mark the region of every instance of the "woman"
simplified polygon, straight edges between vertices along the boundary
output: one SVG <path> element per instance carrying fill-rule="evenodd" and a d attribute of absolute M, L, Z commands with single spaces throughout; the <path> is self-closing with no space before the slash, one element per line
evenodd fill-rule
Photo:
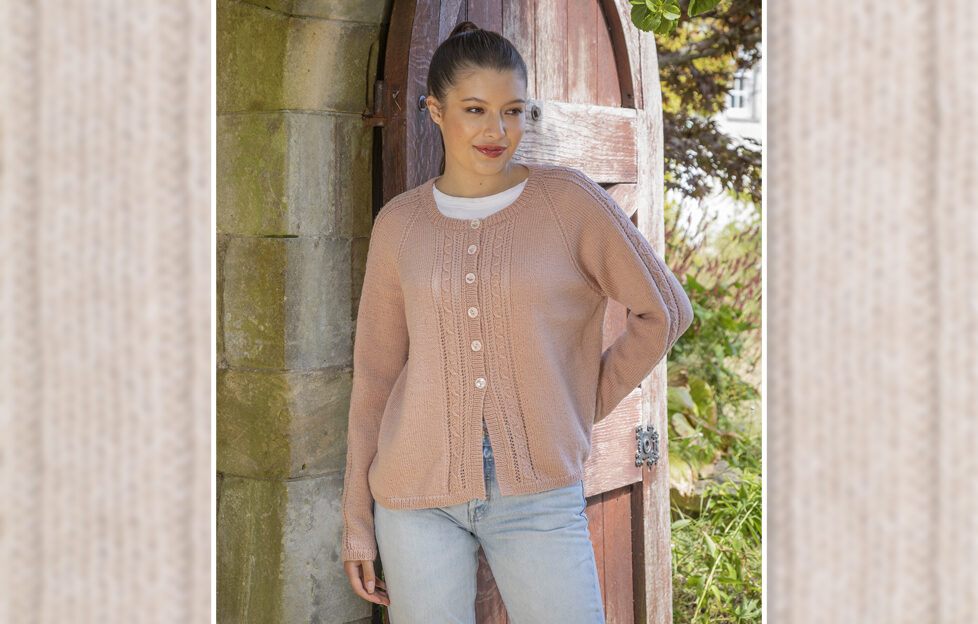
<path fill-rule="evenodd" d="M 692 308 L 680 284 L 620 208 L 601 187 L 575 168 L 511 161 L 525 128 L 526 72 L 524 61 L 506 38 L 463 21 L 434 53 L 428 74 L 428 112 L 440 128 L 444 149 L 440 175 L 390 200 L 378 214 L 372 230 L 357 321 L 343 505 L 343 567 L 358 596 L 387 606 L 394 623 L 475 622 L 477 551 L 482 545 L 511 621 L 519 623 L 604 623 L 600 589 L 588 527 L 582 479 L 593 424 L 607 415 L 654 368 L 692 321 Z M 602 319 L 609 297 L 629 307 L 625 333 L 602 354 Z M 376 578 L 372 561 L 379 553 L 386 580 Z"/>

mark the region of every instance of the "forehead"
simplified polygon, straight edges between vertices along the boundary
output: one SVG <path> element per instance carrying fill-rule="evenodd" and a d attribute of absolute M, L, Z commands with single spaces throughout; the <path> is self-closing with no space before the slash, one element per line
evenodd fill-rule
<path fill-rule="evenodd" d="M 516 99 L 525 99 L 526 86 L 520 74 L 514 70 L 499 71 L 494 69 L 476 68 L 460 73 L 456 83 L 449 93 L 449 97 L 458 100 L 473 98 L 486 102 L 508 103 Z"/>

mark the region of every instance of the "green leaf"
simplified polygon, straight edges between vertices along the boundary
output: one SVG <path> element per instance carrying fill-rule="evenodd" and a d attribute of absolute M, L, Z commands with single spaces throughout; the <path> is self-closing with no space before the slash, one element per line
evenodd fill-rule
<path fill-rule="evenodd" d="M 669 20 L 678 20 L 681 15 L 681 9 L 677 0 L 666 0 L 662 7 L 663 16 Z"/>
<path fill-rule="evenodd" d="M 669 386 L 667 390 L 667 409 L 669 413 L 680 412 L 687 412 L 698 416 L 698 409 L 689 392 L 686 388 Z"/>
<path fill-rule="evenodd" d="M 683 518 L 672 523 L 671 528 L 672 531 L 676 531 L 692 523 L 692 520 L 688 518 Z"/>
<path fill-rule="evenodd" d="M 691 0 L 689 4 L 688 11 L 690 17 L 698 15 L 713 9 L 719 4 L 719 0 Z"/>
<path fill-rule="evenodd" d="M 650 12 L 646 6 L 642 5 L 634 5 L 631 11 L 631 19 L 634 25 L 639 29 L 646 32 L 651 31 L 658 22 L 657 16 Z"/>
<path fill-rule="evenodd" d="M 706 290 L 704 286 L 691 274 L 686 274 L 686 282 L 687 286 L 691 292 L 696 292 L 701 293 Z"/>
<path fill-rule="evenodd" d="M 710 556 L 712 557 L 716 557 L 717 549 L 717 545 L 709 534 L 705 534 L 704 536 Z"/>

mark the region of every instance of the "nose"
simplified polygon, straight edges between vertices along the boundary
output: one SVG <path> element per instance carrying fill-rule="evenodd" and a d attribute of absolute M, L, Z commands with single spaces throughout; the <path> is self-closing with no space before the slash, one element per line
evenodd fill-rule
<path fill-rule="evenodd" d="M 487 130 L 487 134 L 494 137 L 503 135 L 505 132 L 505 125 L 504 121 L 502 117 L 496 117 L 494 121 L 490 121 Z"/>

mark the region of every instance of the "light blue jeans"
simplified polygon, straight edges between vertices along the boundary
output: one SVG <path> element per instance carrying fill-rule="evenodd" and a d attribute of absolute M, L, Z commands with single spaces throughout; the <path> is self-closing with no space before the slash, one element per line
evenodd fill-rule
<path fill-rule="evenodd" d="M 501 496 L 489 438 L 483 437 L 483 450 L 487 497 L 444 507 L 409 510 L 390 510 L 374 501 L 375 532 L 390 603 L 389 614 L 392 624 L 475 623 L 476 574 L 478 565 L 478 548 L 481 543 L 512 624 L 604 624 L 604 615 L 596 564 L 585 512 L 586 503 L 582 482 L 534 494 Z"/>

